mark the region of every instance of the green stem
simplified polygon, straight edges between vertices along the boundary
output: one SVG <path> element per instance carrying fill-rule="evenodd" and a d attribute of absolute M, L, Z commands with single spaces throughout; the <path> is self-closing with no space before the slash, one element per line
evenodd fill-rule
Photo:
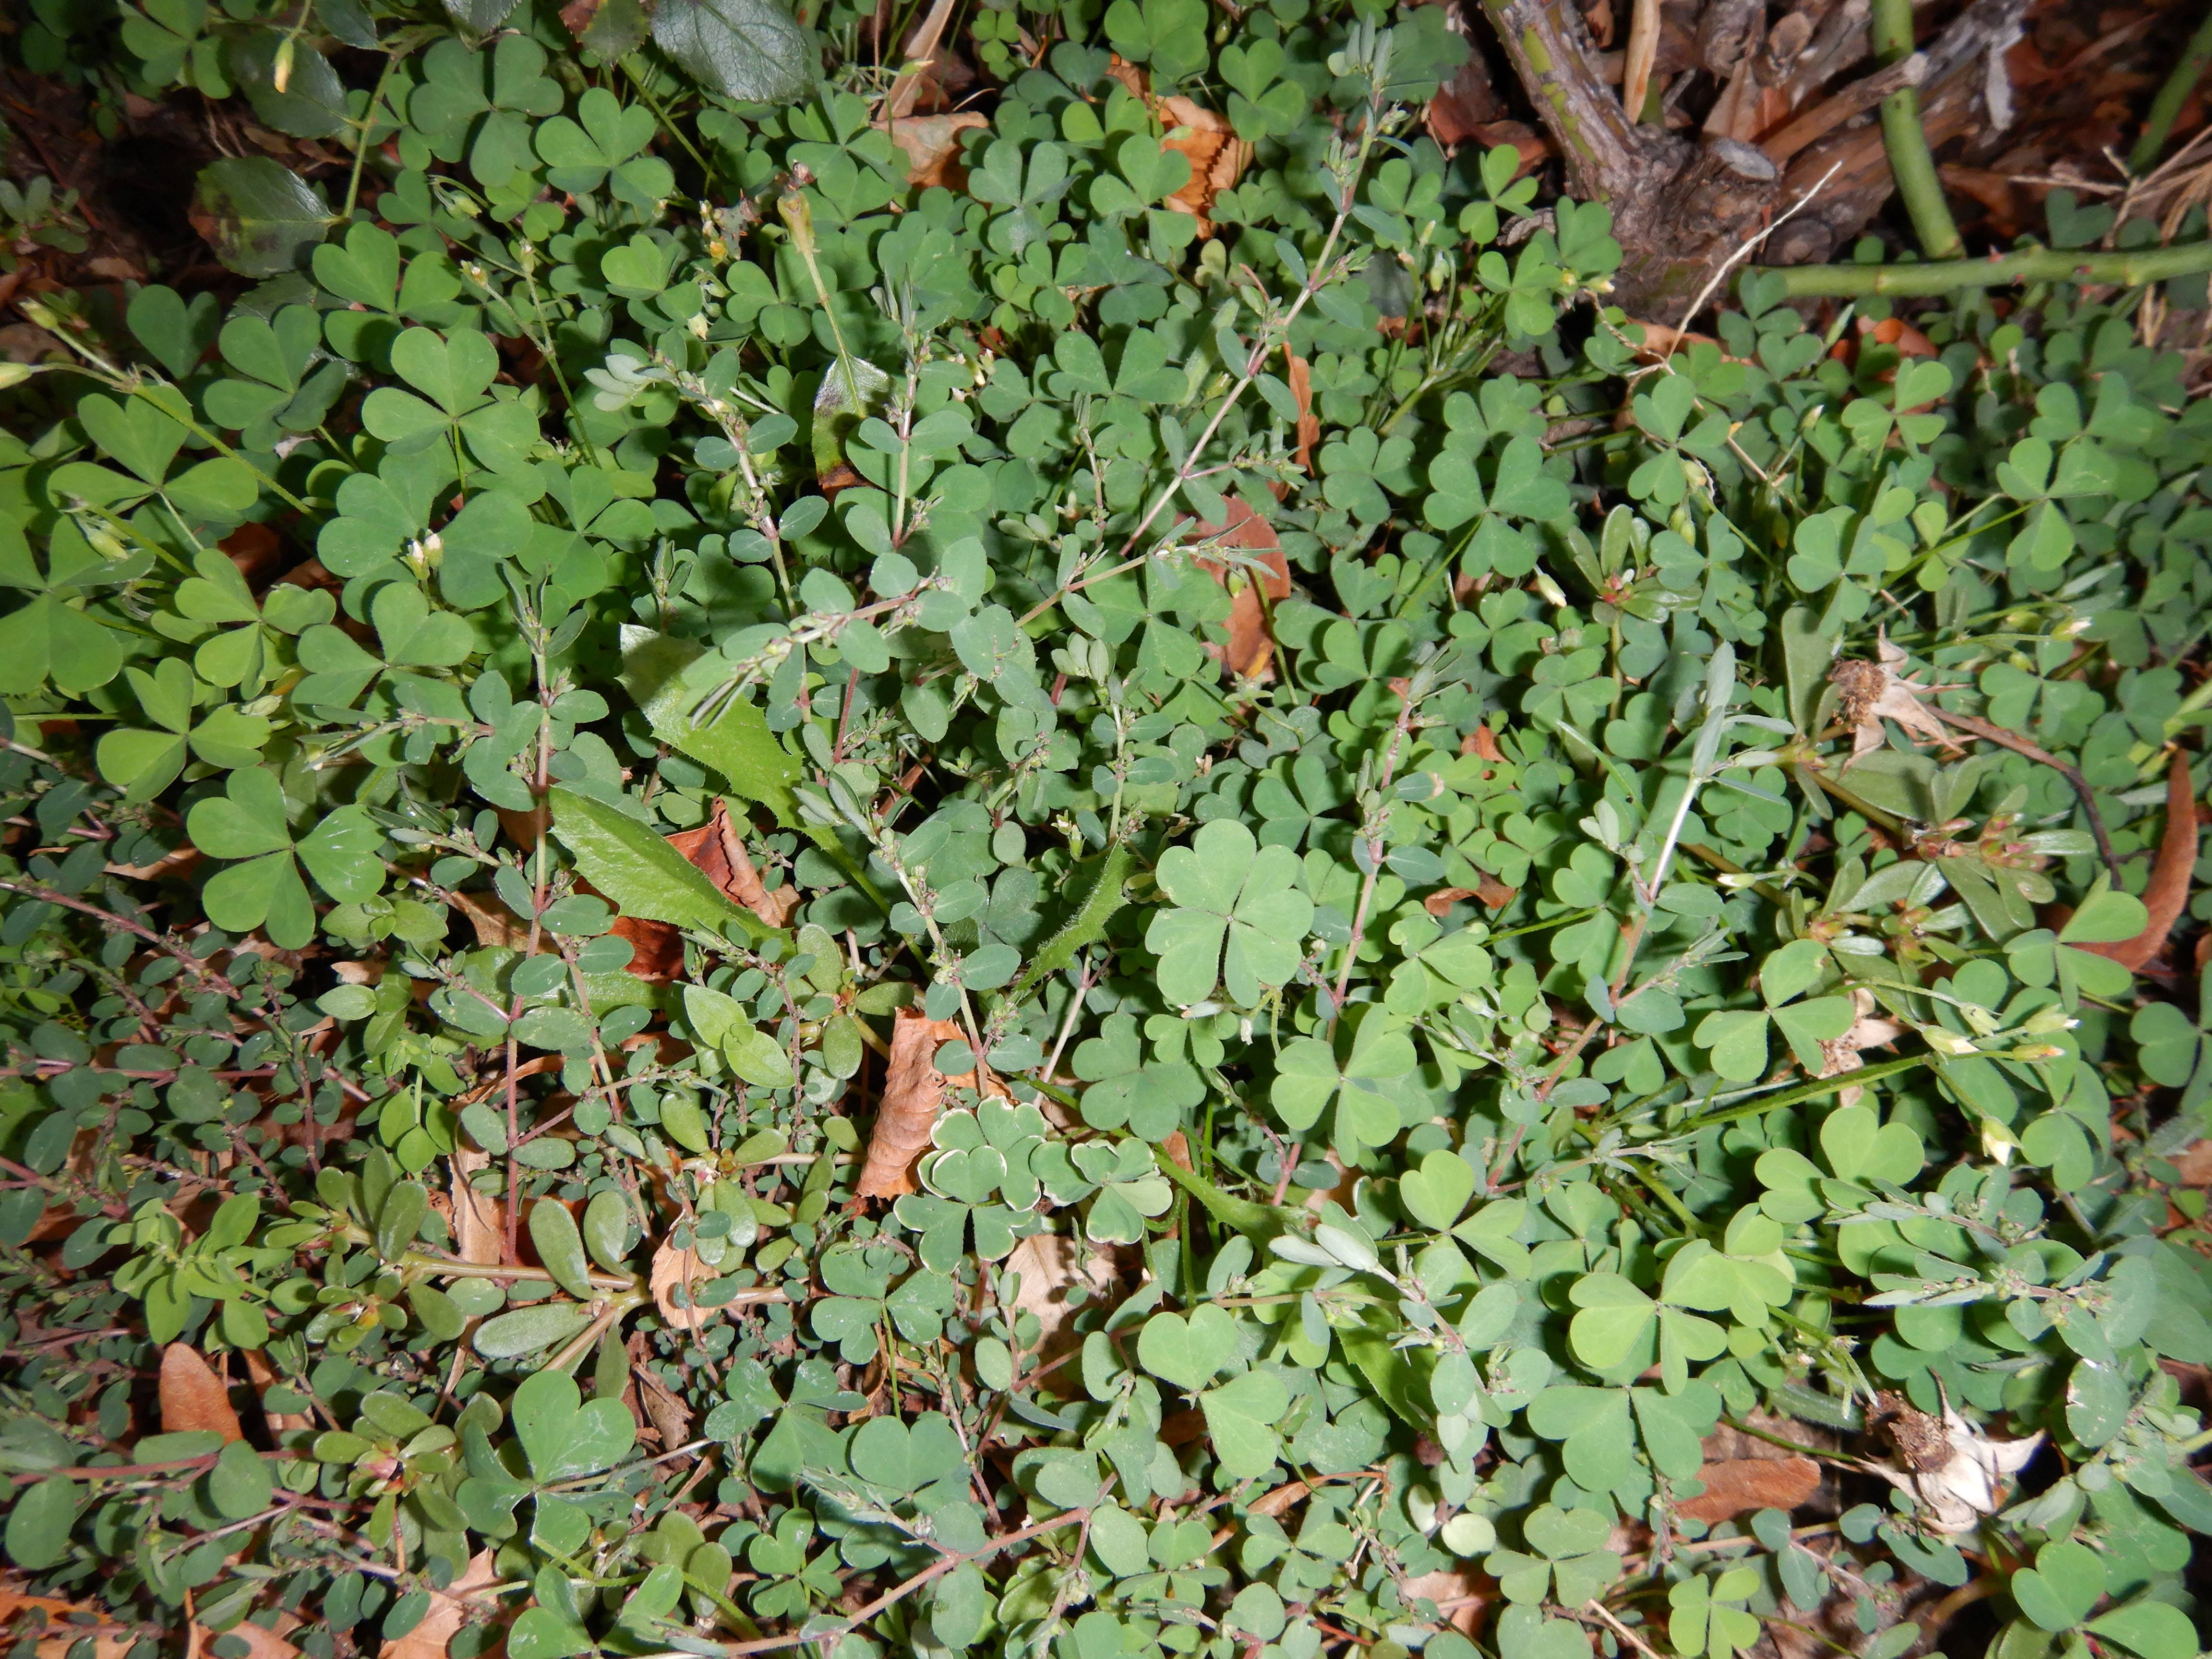
<path fill-rule="evenodd" d="M 716 167 L 661 106 L 654 96 L 646 78 L 637 68 L 630 54 L 621 58 L 621 66 L 657 119 L 662 130 L 671 134 L 702 168 L 710 195 L 718 180 Z"/>
<path fill-rule="evenodd" d="M 358 131 L 344 204 L 337 220 L 341 224 L 350 220 L 357 201 L 366 156 L 376 124 L 376 113 L 390 77 L 411 47 L 388 52 L 386 63 L 373 89 Z"/>
<path fill-rule="evenodd" d="M 2129 170 L 2139 178 L 2151 171 L 2166 145 L 2179 112 L 2212 58 L 2212 13 L 2207 14 L 2153 101 L 2142 133 L 2129 159 Z"/>
<path fill-rule="evenodd" d="M 1863 1085 L 1917 1069 L 1936 1060 L 1934 1054 L 1922 1054 L 1846 1072 L 1764 1096 L 1721 1111 L 1702 1114 L 1690 1120 L 1686 1127 L 1701 1130 L 1716 1124 L 1735 1121 L 1836 1094 L 1847 1088 Z"/>
<path fill-rule="evenodd" d="M 1882 100 L 1880 118 L 1890 168 L 1925 257 L 1936 260 L 1956 259 L 1964 252 L 1963 244 L 1947 205 L 1922 119 L 1917 87 L 1904 87 Z M 1874 0 L 1869 23 L 1871 42 L 1878 60 L 1886 66 L 1903 62 L 1913 51 L 1912 0 Z"/>
<path fill-rule="evenodd" d="M 2004 256 L 1893 265 L 1812 265 L 1770 269 L 1781 277 L 1785 298 L 1942 295 L 1964 289 L 2040 282 L 2069 282 L 2084 285 L 2140 286 L 2212 270 L 2212 242 L 2177 245 L 2136 252 L 2087 252 L 2075 250 L 2035 249 Z"/>

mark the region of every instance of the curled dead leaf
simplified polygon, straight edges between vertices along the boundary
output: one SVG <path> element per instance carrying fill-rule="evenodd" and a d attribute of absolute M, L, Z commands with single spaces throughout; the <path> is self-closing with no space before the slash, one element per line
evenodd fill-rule
<path fill-rule="evenodd" d="M 1422 898 L 1423 906 L 1432 917 L 1442 920 L 1448 915 L 1452 906 L 1461 901 L 1475 896 L 1475 890 L 1461 887 L 1443 887 L 1437 890 Z"/>
<path fill-rule="evenodd" d="M 2169 773 L 2166 823 L 2151 875 L 2141 896 L 2148 915 L 2144 929 L 2130 939 L 2109 943 L 2082 943 L 2078 948 L 2108 957 L 2135 971 L 2156 960 L 2164 951 L 2170 932 L 2187 905 L 2199 840 L 2199 818 L 2186 756 L 2177 752 Z"/>
<path fill-rule="evenodd" d="M 958 112 L 916 117 L 909 116 L 876 124 L 878 129 L 886 132 L 908 159 L 908 183 L 919 187 L 941 186 L 957 191 L 965 189 L 968 171 L 959 161 L 962 132 L 988 127 L 988 118 L 975 112 Z"/>
<path fill-rule="evenodd" d="M 948 1082 L 955 1081 L 937 1071 L 934 1056 L 942 1043 L 964 1036 L 961 1027 L 953 1022 L 932 1020 L 917 1009 L 900 1009 L 894 1015 L 885 1083 L 865 1162 L 854 1191 L 859 1197 L 894 1197 L 915 1192 L 912 1168 L 928 1146 Z"/>
<path fill-rule="evenodd" d="M 665 1240 L 655 1250 L 649 1269 L 649 1286 L 659 1315 L 672 1330 L 697 1331 L 716 1310 L 703 1310 L 690 1304 L 690 1295 L 694 1286 L 714 1276 L 692 1249 L 679 1249 Z M 680 1304 L 676 1292 L 683 1291 L 684 1297 Z"/>
<path fill-rule="evenodd" d="M 1206 651 L 1237 675 L 1249 678 L 1268 678 L 1274 642 L 1267 622 L 1268 607 L 1291 596 L 1291 586 L 1287 563 L 1273 527 L 1239 497 L 1228 498 L 1225 525 L 1200 524 L 1198 532 L 1228 547 L 1259 553 L 1266 571 L 1264 579 L 1249 568 L 1201 556 L 1195 562 L 1218 584 L 1232 592 L 1226 644 L 1206 643 Z"/>
<path fill-rule="evenodd" d="M 0 1588 L 0 1624 L 20 1635 L 34 1636 L 36 1659 L 64 1659 L 88 1638 L 92 1644 L 92 1659 L 124 1659 L 137 1640 L 137 1632 L 113 1621 L 107 1609 L 98 1605 L 18 1593 Z M 42 1616 L 45 1628 L 36 1627 Z"/>
<path fill-rule="evenodd" d="M 1315 469 L 1315 449 L 1320 440 L 1320 422 L 1313 409 L 1310 368 L 1308 360 L 1291 352 L 1285 347 L 1286 380 L 1298 411 L 1296 451 L 1300 466 L 1310 475 Z"/>
<path fill-rule="evenodd" d="M 726 801 L 718 799 L 707 824 L 668 836 L 667 841 L 732 900 L 772 927 L 784 927 L 800 899 L 796 889 L 788 886 L 769 892 L 751 861 L 737 824 L 729 812 Z"/>
<path fill-rule="evenodd" d="M 1080 1239 L 1046 1232 L 1019 1239 L 1006 1261 L 1006 1268 L 1020 1275 L 1020 1289 L 1013 1303 L 1017 1312 L 1031 1314 L 1040 1327 L 1033 1354 L 1024 1358 L 1028 1366 L 1049 1363 L 1079 1346 L 1081 1340 L 1070 1326 L 1079 1305 L 1111 1297 L 1120 1279 L 1119 1267 L 1112 1253 Z"/>
<path fill-rule="evenodd" d="M 1496 91 L 1482 54 L 1475 52 L 1443 85 L 1425 110 L 1425 123 L 1431 137 L 1446 150 L 1476 136 L 1486 124 L 1504 118 L 1509 108 Z"/>
<path fill-rule="evenodd" d="M 527 949 L 530 927 L 491 895 L 466 892 L 452 892 L 449 902 L 470 923 L 481 948 Z"/>
<path fill-rule="evenodd" d="M 227 1443 L 245 1439 L 238 1417 L 230 1403 L 226 1385 L 196 1349 L 182 1342 L 171 1344 L 165 1349 L 160 1370 L 158 1391 L 162 1431 L 167 1433 L 210 1431 L 219 1434 Z"/>
<path fill-rule="evenodd" d="M 726 800 L 717 799 L 707 823 L 666 837 L 668 842 L 730 898 L 774 928 L 784 927 L 800 898 L 796 890 L 788 886 L 770 893 L 749 857 L 738 822 L 730 815 Z M 617 917 L 611 931 L 630 942 L 634 956 L 627 971 L 650 982 L 666 983 L 679 975 L 684 964 L 681 930 L 666 922 L 625 915 Z"/>
<path fill-rule="evenodd" d="M 1235 185 L 1251 159 L 1252 149 L 1220 115 L 1181 96 L 1152 97 L 1146 71 L 1115 55 L 1110 59 L 1107 73 L 1147 104 L 1153 115 L 1169 130 L 1162 140 L 1164 147 L 1183 155 L 1191 165 L 1191 179 L 1170 197 L 1164 205 L 1195 216 L 1200 237 L 1210 237 L 1213 228 L 1206 216 L 1217 194 Z"/>
<path fill-rule="evenodd" d="M 222 1634 L 226 1637 L 243 1641 L 248 1650 L 243 1659 L 295 1659 L 301 1650 L 280 1635 L 246 1619 Z M 194 1632 L 198 1639 L 199 1650 L 204 1654 L 211 1650 L 215 1633 L 195 1625 Z"/>
<path fill-rule="evenodd" d="M 1450 1626 L 1464 1632 L 1472 1632 L 1480 1622 L 1486 1606 L 1498 1596 L 1498 1585 L 1488 1575 L 1469 1566 L 1440 1570 L 1407 1578 L 1401 1584 L 1400 1594 L 1409 1604 L 1422 1598 L 1432 1601 Z"/>
<path fill-rule="evenodd" d="M 1218 194 L 1236 185 L 1252 155 L 1252 146 L 1237 137 L 1224 117 L 1177 95 L 1153 101 L 1153 112 L 1170 128 L 1163 146 L 1182 154 L 1191 165 L 1192 179 L 1169 198 L 1165 205 L 1189 214 L 1198 220 L 1200 237 L 1210 236 L 1212 228 L 1207 216 Z"/>
<path fill-rule="evenodd" d="M 248 1380 L 259 1399 L 270 1390 L 283 1381 L 261 1349 L 248 1349 L 243 1354 Z M 264 1406 L 264 1417 L 270 1429 L 274 1434 L 282 1435 L 310 1428 L 313 1423 L 311 1416 L 304 1413 L 267 1412 Z"/>
<path fill-rule="evenodd" d="M 927 93 L 933 104 L 944 97 L 940 70 L 943 57 L 939 49 L 955 9 L 955 0 L 935 0 L 927 15 L 912 29 L 904 45 L 906 62 L 885 100 L 885 112 L 895 120 L 903 120 L 921 103 Z"/>
<path fill-rule="evenodd" d="M 1937 1530 L 1954 1534 L 1972 1531 L 2003 1505 L 2012 1477 L 2023 1470 L 2045 1440 L 2043 1431 L 2017 1440 L 1997 1440 L 1986 1436 L 1946 1404 L 1939 1430 L 1909 1437 L 1892 1429 L 1899 1442 L 1902 1466 L 1862 1459 L 1862 1466 L 1916 1499 Z M 1914 1417 L 1936 1421 L 1929 1413 L 1914 1413 Z"/>

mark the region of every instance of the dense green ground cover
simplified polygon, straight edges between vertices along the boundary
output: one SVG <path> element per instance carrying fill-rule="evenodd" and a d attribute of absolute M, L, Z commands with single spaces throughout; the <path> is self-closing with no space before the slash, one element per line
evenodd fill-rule
<path fill-rule="evenodd" d="M 95 102 L 193 88 L 348 158 L 314 183 L 263 155 L 210 166 L 198 206 L 240 287 L 27 298 L 50 357 L 8 372 L 0 463 L 7 860 L 0 881 L 6 1551 L 31 1586 L 198 1653 L 631 1654 L 1400 1656 L 1852 1650 L 1896 1659 L 1982 1597 L 2001 1651 L 2192 1656 L 2188 1534 L 2212 1521 L 2179 1381 L 2212 1361 L 2201 1193 L 2180 1187 L 2212 1082 L 2191 963 L 2199 672 L 2212 601 L 2212 416 L 2136 326 L 2142 295 L 2049 287 L 1923 312 L 1899 338 L 1880 300 L 1808 315 L 1756 275 L 1706 338 L 1662 356 L 1607 298 L 1608 215 L 1538 195 L 1512 152 L 1443 154 L 1417 115 L 1466 48 L 1437 8 L 1149 0 L 975 11 L 961 27 L 994 88 L 951 182 L 923 188 L 880 112 L 901 91 L 848 0 L 798 26 L 753 0 L 605 2 L 580 43 L 548 6 L 30 6 L 10 50 Z M 1831 1457 L 1812 1508 L 1688 1519 L 1711 1435 L 1747 1419 Z M 878 1117 L 925 1124 L 915 1190 L 859 1197 Z M 191 1387 L 197 1354 L 238 1385 L 244 1436 Z M 2055 201 L 2058 246 L 2104 238 L 2110 212 Z"/>

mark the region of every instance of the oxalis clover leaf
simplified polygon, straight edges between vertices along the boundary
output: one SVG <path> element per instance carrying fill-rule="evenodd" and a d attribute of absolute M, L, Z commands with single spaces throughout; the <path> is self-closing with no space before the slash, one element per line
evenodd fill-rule
<path fill-rule="evenodd" d="M 1030 1166 L 1032 1157 L 1042 1145 L 1047 1126 L 1038 1108 L 987 1099 L 975 1109 L 946 1113 L 932 1133 L 939 1150 L 923 1160 L 920 1171 L 927 1193 L 901 1197 L 894 1208 L 901 1225 L 921 1236 L 916 1249 L 923 1264 L 942 1273 L 959 1261 L 972 1223 L 975 1254 L 987 1261 L 1000 1261 L 1012 1250 L 1018 1231 L 1040 1200 L 1042 1187 Z"/>
<path fill-rule="evenodd" d="M 1759 1620 L 1742 1607 L 1759 1588 L 1759 1577 L 1754 1570 L 1737 1567 L 1712 1577 L 1693 1576 L 1674 1586 L 1669 1592 L 1668 1639 L 1675 1652 L 1690 1659 L 1729 1659 L 1758 1642 L 1763 1631 Z"/>
<path fill-rule="evenodd" d="M 194 805 L 185 823 L 195 846 L 213 858 L 233 861 L 208 879 L 203 897 L 211 921 L 242 933 L 265 926 L 272 942 L 294 950 L 310 942 L 316 928 L 313 907 L 300 872 L 302 864 L 326 894 L 341 902 L 361 902 L 381 891 L 386 874 L 379 854 L 383 833 L 364 809 L 347 806 L 327 814 L 306 836 L 295 839 L 282 787 L 270 771 L 258 766 L 231 773 L 222 793 Z"/>
<path fill-rule="evenodd" d="M 1234 821 L 1219 820 L 1201 826 L 1189 846 L 1171 848 L 1161 857 L 1157 879 L 1174 907 L 1157 914 L 1146 931 L 1146 947 L 1159 957 L 1158 984 L 1161 994 L 1176 1006 L 1192 1006 L 1224 988 L 1231 1002 L 1248 1006 L 1258 1002 L 1263 990 L 1285 985 L 1297 969 L 1304 939 L 1313 921 L 1313 902 L 1298 887 L 1301 868 L 1295 854 L 1282 847 L 1260 848 L 1251 831 Z"/>
<path fill-rule="evenodd" d="M 1413 1042 L 1388 1011 L 1369 1010 L 1355 1026 L 1350 1020 L 1335 1041 L 1316 1037 L 1297 1038 L 1283 1048 L 1270 1098 L 1281 1121 L 1296 1132 L 1311 1128 L 1333 1108 L 1333 1139 L 1352 1157 L 1359 1147 L 1385 1145 L 1404 1127 L 1397 1097 L 1389 1086 L 1413 1073 L 1419 1058 Z"/>

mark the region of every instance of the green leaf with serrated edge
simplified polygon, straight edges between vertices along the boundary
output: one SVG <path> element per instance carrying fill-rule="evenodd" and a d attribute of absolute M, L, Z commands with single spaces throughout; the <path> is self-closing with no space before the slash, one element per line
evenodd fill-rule
<path fill-rule="evenodd" d="M 732 921 L 757 941 L 774 937 L 775 931 L 727 896 L 681 854 L 635 818 L 595 799 L 557 787 L 550 792 L 556 833 L 575 857 L 580 872 L 624 915 L 715 933 Z"/>
<path fill-rule="evenodd" d="M 1299 1230 L 1310 1218 L 1303 1212 L 1234 1197 L 1192 1171 L 1184 1169 L 1171 1158 L 1161 1158 L 1158 1163 L 1158 1170 L 1199 1201 L 1216 1223 L 1258 1241 Z"/>
<path fill-rule="evenodd" d="M 1123 889 L 1134 862 L 1125 846 L 1117 842 L 1088 862 L 1091 879 L 1072 915 L 1039 949 L 1007 995 L 1018 1004 L 1036 984 L 1072 964 L 1079 951 L 1103 938 L 1107 924 L 1123 902 Z"/>

